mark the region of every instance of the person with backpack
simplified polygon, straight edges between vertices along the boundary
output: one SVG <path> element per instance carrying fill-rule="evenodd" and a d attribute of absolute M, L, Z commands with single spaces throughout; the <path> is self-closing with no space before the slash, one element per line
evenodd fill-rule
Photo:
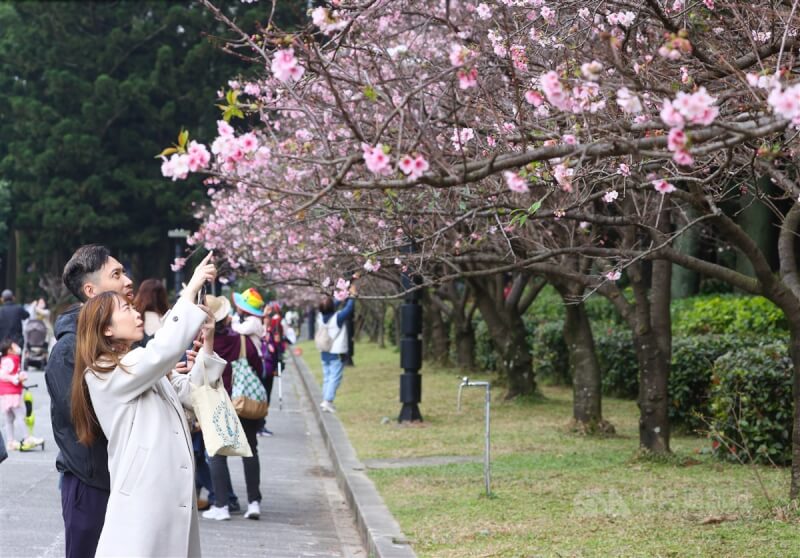
<path fill-rule="evenodd" d="M 333 298 L 326 295 L 319 304 L 319 312 L 316 319 L 315 345 L 320 352 L 323 370 L 323 381 L 322 392 L 323 400 L 320 405 L 321 409 L 326 412 L 334 413 L 336 409 L 333 402 L 338 388 L 342 381 L 344 364 L 343 359 L 348 353 L 348 337 L 345 322 L 354 310 L 354 298 L 347 298 L 342 310 L 336 311 Z M 350 292 L 351 297 L 356 294 L 355 285 L 350 285 Z"/>

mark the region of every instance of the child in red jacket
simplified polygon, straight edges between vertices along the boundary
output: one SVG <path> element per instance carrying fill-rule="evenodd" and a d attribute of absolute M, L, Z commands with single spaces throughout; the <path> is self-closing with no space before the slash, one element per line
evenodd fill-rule
<path fill-rule="evenodd" d="M 27 374 L 20 370 L 20 358 L 21 350 L 19 346 L 9 339 L 0 341 L 0 420 L 2 421 L 3 433 L 8 451 L 19 450 L 23 444 L 34 444 L 42 441 L 31 437 L 25 438 L 25 425 L 24 421 L 26 414 L 25 405 L 23 399 L 23 383 L 27 378 Z"/>

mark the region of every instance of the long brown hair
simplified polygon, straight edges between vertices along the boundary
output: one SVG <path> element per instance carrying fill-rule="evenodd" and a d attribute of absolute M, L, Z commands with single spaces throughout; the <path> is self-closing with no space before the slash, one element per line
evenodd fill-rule
<path fill-rule="evenodd" d="M 151 311 L 155 312 L 163 317 L 167 312 L 169 307 L 168 302 L 167 292 L 162 282 L 157 279 L 147 279 L 141 283 L 133 302 L 133 306 L 143 316 L 146 311 Z"/>
<path fill-rule="evenodd" d="M 71 393 L 71 410 L 72 420 L 79 442 L 87 446 L 92 444 L 101 432 L 91 401 L 85 378 L 86 373 L 109 373 L 120 365 L 121 354 L 104 332 L 111 324 L 114 310 L 122 296 L 115 292 L 104 292 L 90 299 L 83 305 L 78 318 L 74 369 Z"/>

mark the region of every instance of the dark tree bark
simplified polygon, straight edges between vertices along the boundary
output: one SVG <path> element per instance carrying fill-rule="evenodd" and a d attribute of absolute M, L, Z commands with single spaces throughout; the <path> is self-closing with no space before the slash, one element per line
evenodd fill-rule
<path fill-rule="evenodd" d="M 561 295 L 565 305 L 564 337 L 569 353 L 569 363 L 573 386 L 573 418 L 579 430 L 586 433 L 603 432 L 613 432 L 613 427 L 602 418 L 601 369 L 597 358 L 591 325 L 584 304 L 581 299 L 584 290 L 582 285 L 569 284 L 558 282 L 554 284 Z"/>
<path fill-rule="evenodd" d="M 505 398 L 509 399 L 522 395 L 532 395 L 538 392 L 532 367 L 532 359 L 522 316 L 546 283 L 530 281 L 530 275 L 526 273 L 516 273 L 513 277 L 510 291 L 504 297 L 504 276 L 500 274 L 484 277 L 474 277 L 469 279 L 481 314 L 484 319 L 495 346 L 500 354 L 500 363 L 508 384 Z"/>
<path fill-rule="evenodd" d="M 425 360 L 444 366 L 448 366 L 450 362 L 449 353 L 450 348 L 449 329 L 449 323 L 443 318 L 441 309 L 433 300 L 433 296 L 427 289 L 423 295 L 423 315 L 425 318 L 423 322 L 424 356 Z"/>
<path fill-rule="evenodd" d="M 475 333 L 472 321 L 477 306 L 476 302 L 470 302 L 471 292 L 469 285 L 465 283 L 458 285 L 453 280 L 431 293 L 431 300 L 448 319 L 449 323 L 452 328 L 455 345 L 456 364 L 460 369 L 471 371 L 476 368 L 475 349 Z"/>

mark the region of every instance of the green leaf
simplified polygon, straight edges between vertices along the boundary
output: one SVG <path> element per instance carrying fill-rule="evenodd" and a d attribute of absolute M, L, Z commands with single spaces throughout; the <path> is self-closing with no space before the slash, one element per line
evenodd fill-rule
<path fill-rule="evenodd" d="M 156 158 L 166 157 L 168 156 L 178 152 L 178 149 L 174 147 L 170 147 L 166 148 L 160 153 L 153 158 Z"/>
<path fill-rule="evenodd" d="M 363 90 L 364 97 L 368 100 L 373 102 L 377 101 L 377 93 L 373 87 L 369 85 L 366 85 Z"/>

